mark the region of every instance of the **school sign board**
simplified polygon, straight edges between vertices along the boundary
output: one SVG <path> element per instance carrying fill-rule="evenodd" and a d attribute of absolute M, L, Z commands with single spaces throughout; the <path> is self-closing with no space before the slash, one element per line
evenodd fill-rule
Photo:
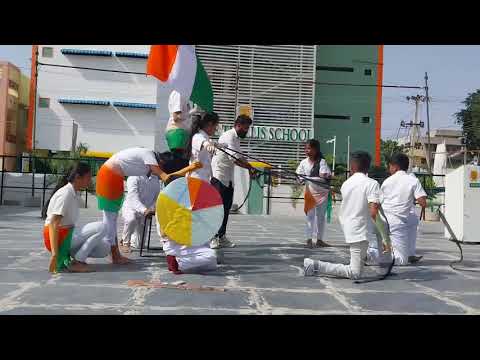
<path fill-rule="evenodd" d="M 248 135 L 247 133 L 247 138 L 259 140 L 270 141 L 297 142 L 305 143 L 309 139 L 313 138 L 313 128 L 280 127 L 258 126 L 251 126 Z M 232 125 L 222 125 L 222 133 L 232 128 Z"/>

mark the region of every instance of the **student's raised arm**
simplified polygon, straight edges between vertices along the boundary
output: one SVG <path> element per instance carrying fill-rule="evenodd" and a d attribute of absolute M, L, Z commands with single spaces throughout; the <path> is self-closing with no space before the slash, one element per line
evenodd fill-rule
<path fill-rule="evenodd" d="M 188 173 L 194 171 L 203 167 L 202 163 L 198 161 L 196 161 L 184 168 L 173 173 L 168 174 L 168 177 L 175 176 L 184 176 Z"/>

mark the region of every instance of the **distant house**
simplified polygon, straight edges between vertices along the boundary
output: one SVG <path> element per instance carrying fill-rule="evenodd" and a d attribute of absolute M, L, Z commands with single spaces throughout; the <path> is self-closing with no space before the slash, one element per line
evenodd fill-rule
<path fill-rule="evenodd" d="M 418 138 L 413 153 L 414 160 L 413 161 L 413 166 L 419 168 L 426 168 L 427 164 L 426 157 L 426 149 L 430 150 L 431 162 L 433 165 L 434 156 L 437 149 L 437 145 L 445 143 L 448 156 L 451 168 L 454 164 L 462 160 L 463 160 L 462 149 L 462 130 L 442 129 L 439 129 L 431 131 L 430 142 L 430 147 L 428 147 L 428 138 L 426 135 Z M 399 138 L 398 144 L 404 146 L 405 151 L 409 151 L 410 147 L 410 137 Z"/>
<path fill-rule="evenodd" d="M 0 61 L 0 154 L 6 157 L 3 165 L 3 159 L 0 159 L 0 167 L 4 166 L 4 170 L 13 171 L 17 166 L 17 161 L 16 156 L 21 154 L 25 149 L 25 129 L 27 125 L 29 86 L 29 81 L 28 77 L 22 74 L 18 67 L 8 62 Z"/>

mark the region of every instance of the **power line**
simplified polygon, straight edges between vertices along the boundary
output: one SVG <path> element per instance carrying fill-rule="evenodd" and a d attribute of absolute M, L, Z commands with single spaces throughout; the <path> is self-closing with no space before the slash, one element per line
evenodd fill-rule
<path fill-rule="evenodd" d="M 416 89 L 423 89 L 423 87 L 415 86 L 393 85 L 364 84 L 342 83 L 318 82 L 319 81 L 286 80 L 282 80 L 282 82 L 297 82 L 320 85 L 335 86 L 342 86 L 365 87 L 372 87 L 393 88 Z M 139 75 L 143 75 L 147 76 L 147 74 L 143 72 L 138 72 L 119 70 L 104 69 L 100 68 L 84 67 L 67 65 L 53 64 L 44 63 L 38 62 L 38 65 L 45 66 L 64 68 L 70 68 L 75 69 L 95 71 L 117 73 Z M 241 76 L 240 79 L 270 79 L 263 77 L 259 76 L 251 77 L 245 76 Z"/>
<path fill-rule="evenodd" d="M 136 72 L 119 70 L 103 69 L 99 68 L 83 67 L 67 65 L 53 64 L 44 63 L 38 62 L 38 65 L 45 66 L 55 67 L 64 68 L 68 68 L 86 70 L 97 71 L 102 72 L 121 73 L 126 74 L 145 75 L 145 76 L 148 74 L 141 72 Z"/>

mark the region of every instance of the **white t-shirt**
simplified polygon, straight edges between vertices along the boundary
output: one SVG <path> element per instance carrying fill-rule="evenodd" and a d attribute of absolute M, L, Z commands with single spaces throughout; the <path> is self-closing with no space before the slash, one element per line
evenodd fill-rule
<path fill-rule="evenodd" d="M 309 158 L 306 158 L 302 160 L 297 168 L 296 173 L 302 175 L 307 176 L 309 177 L 314 164 L 315 163 L 311 162 Z M 322 174 L 326 174 L 331 175 L 331 171 L 326 162 L 325 159 L 321 159 L 320 162 L 320 166 L 319 173 Z"/>
<path fill-rule="evenodd" d="M 53 195 L 50 200 L 49 205 L 47 209 L 47 217 L 44 225 L 49 225 L 54 215 L 58 215 L 62 216 L 60 224 L 61 226 L 72 227 L 77 223 L 79 216 L 79 211 L 78 200 L 77 195 L 71 183 L 69 183 L 56 191 Z"/>
<path fill-rule="evenodd" d="M 229 156 L 222 151 L 218 149 L 212 160 L 212 168 L 213 176 L 220 181 L 226 186 L 228 187 L 231 181 L 233 187 L 234 175 L 235 159 Z M 225 145 L 229 148 L 240 152 L 240 139 L 237 134 L 235 129 L 233 128 L 222 134 L 219 138 L 218 143 Z M 226 149 L 224 150 L 237 159 L 243 159 L 242 156 L 232 151 Z"/>
<path fill-rule="evenodd" d="M 210 182 L 212 174 L 211 164 L 212 158 L 211 154 L 205 149 L 203 145 L 205 141 L 209 141 L 210 139 L 208 135 L 205 131 L 201 130 L 193 136 L 192 141 L 192 152 L 190 162 L 191 165 L 194 161 L 199 161 L 202 163 L 203 167 L 192 172 L 190 176 L 204 180 Z"/>
<path fill-rule="evenodd" d="M 167 124 L 166 131 L 177 128 L 182 128 L 188 131 L 190 130 L 189 117 L 190 106 L 189 105 L 188 100 L 177 91 L 173 90 L 169 97 L 168 106 L 170 117 Z M 173 117 L 173 113 L 181 111 L 181 117 L 182 121 L 176 123 Z"/>
<path fill-rule="evenodd" d="M 368 177 L 362 173 L 356 173 L 344 182 L 341 188 L 342 200 L 339 219 L 342 226 L 346 242 L 351 243 L 363 241 L 368 241 L 371 237 L 373 222 L 371 218 L 368 203 L 380 203 L 380 187 L 378 182 Z"/>
<path fill-rule="evenodd" d="M 143 214 L 147 208 L 149 209 L 153 209 L 160 190 L 160 182 L 157 176 L 153 175 L 149 177 L 145 176 L 130 176 L 127 180 L 127 193 L 123 207 L 123 211 L 134 211 L 132 212 Z"/>
<path fill-rule="evenodd" d="M 153 152 L 153 151 L 143 148 L 128 148 L 130 149 L 123 150 L 113 155 L 109 161 L 112 161 L 120 167 L 122 171 L 124 176 L 145 176 L 149 173 L 150 169 L 149 165 L 154 165 L 158 166 L 158 163 Z"/>
<path fill-rule="evenodd" d="M 412 212 L 414 212 L 414 203 L 416 199 L 427 195 L 419 181 L 416 177 L 408 174 L 404 171 L 398 171 L 386 179 L 383 183 L 381 188 L 383 195 L 382 207 L 386 215 L 390 225 L 408 225 L 412 220 Z"/>

